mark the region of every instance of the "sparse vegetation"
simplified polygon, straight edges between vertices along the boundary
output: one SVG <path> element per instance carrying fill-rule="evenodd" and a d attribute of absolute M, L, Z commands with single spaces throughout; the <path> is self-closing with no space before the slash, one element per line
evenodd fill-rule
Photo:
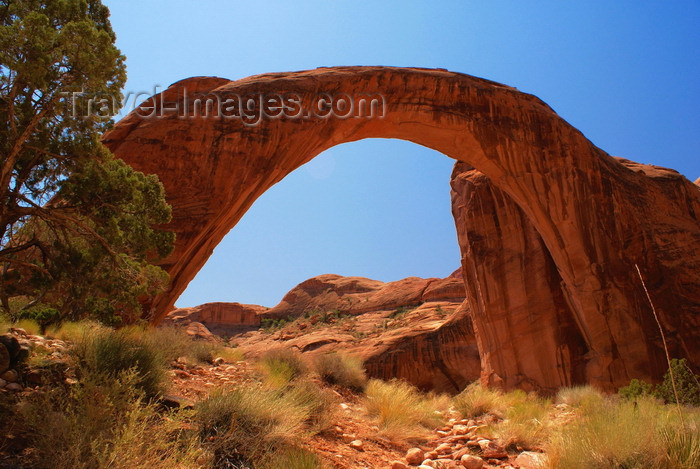
<path fill-rule="evenodd" d="M 507 398 L 499 391 L 490 389 L 483 387 L 477 382 L 470 385 L 467 388 L 454 398 L 454 404 L 455 408 L 463 417 L 468 418 L 478 417 L 487 413 L 491 413 L 503 417 L 508 406 Z"/>
<path fill-rule="evenodd" d="M 261 328 L 267 332 L 273 332 L 282 328 L 289 322 L 288 318 L 261 318 Z"/>
<path fill-rule="evenodd" d="M 158 413 L 154 404 L 145 403 L 140 388 L 141 378 L 134 369 L 122 371 L 112 380 L 95 380 L 93 376 L 87 377 L 77 386 L 70 388 L 54 388 L 48 393 L 35 393 L 21 403 L 21 415 L 32 436 L 32 451 L 29 456 L 32 467 L 51 469 L 88 469 L 100 467 L 129 468 L 153 468 L 168 469 L 174 467 L 202 468 L 206 456 L 197 441 L 196 433 L 184 431 L 182 424 L 183 415 Z"/>
<path fill-rule="evenodd" d="M 623 398 L 632 400 L 642 396 L 646 396 L 650 395 L 653 389 L 653 385 L 644 381 L 636 379 L 632 379 L 629 385 L 621 388 L 618 391 L 618 395 Z"/>
<path fill-rule="evenodd" d="M 658 398 L 663 400 L 668 403 L 675 403 L 677 402 L 673 387 L 671 373 L 673 373 L 673 379 L 675 379 L 675 386 L 678 397 L 678 402 L 683 405 L 687 405 L 700 406 L 700 383 L 697 375 L 694 374 L 688 365 L 686 359 L 671 359 L 670 369 L 666 373 L 662 382 L 654 388 L 653 395 Z"/>
<path fill-rule="evenodd" d="M 300 391 L 298 387 L 288 390 L 275 390 L 267 388 L 249 387 L 238 387 L 231 389 L 214 391 L 209 398 L 198 404 L 196 417 L 199 424 L 201 438 L 213 452 L 215 467 L 233 467 L 272 468 L 279 467 L 282 462 L 296 459 L 294 463 L 300 463 L 312 458 L 301 457 L 294 447 L 294 443 L 302 435 L 311 431 L 311 424 L 314 416 L 325 411 L 310 395 L 308 389 Z"/>
<path fill-rule="evenodd" d="M 363 391 L 367 383 L 367 379 L 362 361 L 358 358 L 335 352 L 319 355 L 314 362 L 314 368 L 322 380 L 327 383 L 341 386 L 357 392 Z"/>
<path fill-rule="evenodd" d="M 692 420 L 687 428 L 682 428 L 674 408 L 662 405 L 649 398 L 641 398 L 634 402 L 624 400 L 618 401 L 608 398 L 595 399 L 589 394 L 587 398 L 581 399 L 574 418 L 569 424 L 559 427 L 552 435 L 547 446 L 548 468 L 584 469 L 595 468 L 686 468 L 697 467 L 700 460 L 700 449 L 698 428 L 700 424 L 700 414 L 696 408 L 686 414 Z"/>
<path fill-rule="evenodd" d="M 533 394 L 528 395 L 521 391 L 515 391 L 504 396 L 508 404 L 503 420 L 494 425 L 493 432 L 504 447 L 509 448 L 530 450 L 541 448 L 548 439 L 551 429 L 551 401 L 539 397 Z"/>
<path fill-rule="evenodd" d="M 366 398 L 365 403 L 369 415 L 377 420 L 380 433 L 395 441 L 403 441 L 420 440 L 426 436 L 427 430 L 431 430 L 440 425 L 444 422 L 444 413 L 449 406 L 450 400 L 447 396 L 422 393 L 413 386 L 403 381 L 394 380 L 387 382 L 373 379 L 368 382 L 365 390 Z"/>
<path fill-rule="evenodd" d="M 401 306 L 395 310 L 391 313 L 390 313 L 388 317 L 392 319 L 396 319 L 401 317 L 407 313 L 410 312 L 415 309 L 415 307 L 403 306 Z"/>
<path fill-rule="evenodd" d="M 604 398 L 601 392 L 589 385 L 577 386 L 562 388 L 558 391 L 554 401 L 559 404 L 565 404 L 572 407 L 591 406 L 601 403 Z"/>
<path fill-rule="evenodd" d="M 279 348 L 271 350 L 262 356 L 259 361 L 259 366 L 265 378 L 266 382 L 274 387 L 283 387 L 293 380 L 302 376 L 308 371 L 308 367 L 301 354 L 290 349 Z"/>
<path fill-rule="evenodd" d="M 681 405 L 687 405 L 700 406 L 700 382 L 698 376 L 694 374 L 688 365 L 686 359 L 671 359 L 671 368 L 665 374 L 662 383 L 655 386 L 649 383 L 636 379 L 632 379 L 629 385 L 620 389 L 618 392 L 619 396 L 629 399 L 633 399 L 644 396 L 652 396 L 662 400 L 667 403 L 676 403 L 676 395 L 673 388 L 673 384 L 671 376 L 672 371 L 675 379 L 676 391 Z"/>
<path fill-rule="evenodd" d="M 163 392 L 165 385 L 165 361 L 162 353 L 150 344 L 141 336 L 135 336 L 125 331 L 107 330 L 97 330 L 84 336 L 78 343 L 73 351 L 78 363 L 79 369 L 85 379 L 107 383 L 119 378 L 125 372 L 134 372 L 134 379 L 132 384 L 144 393 L 146 398 L 153 398 L 158 396 Z"/>

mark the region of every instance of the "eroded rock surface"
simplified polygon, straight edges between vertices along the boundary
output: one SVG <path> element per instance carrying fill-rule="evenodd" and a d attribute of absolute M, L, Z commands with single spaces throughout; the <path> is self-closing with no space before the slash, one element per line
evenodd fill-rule
<path fill-rule="evenodd" d="M 634 266 L 640 265 L 670 343 L 672 356 L 687 357 L 694 366 L 700 364 L 699 320 L 700 314 L 700 189 L 673 170 L 617 161 L 595 146 L 538 98 L 497 83 L 449 71 L 382 67 L 339 67 L 292 73 L 265 74 L 234 81 L 218 78 L 192 78 L 177 83 L 116 124 L 103 141 L 116 155 L 139 170 L 160 175 L 175 215 L 170 226 L 178 235 L 174 253 L 161 264 L 171 275 L 171 288 L 147 306 L 147 315 L 155 322 L 160 321 L 221 240 L 262 193 L 292 171 L 330 147 L 345 142 L 374 137 L 405 139 L 438 151 L 477 168 L 518 208 L 540 237 L 560 276 L 563 295 L 587 349 L 582 371 L 585 381 L 608 389 L 628 383 L 630 378 L 659 379 L 664 357 L 655 321 Z M 511 353 L 501 341 L 513 334 L 534 337 L 544 326 L 536 321 L 518 321 L 519 330 L 504 335 L 503 310 L 490 311 L 483 304 L 473 313 L 488 316 L 474 321 L 476 334 L 483 349 L 481 356 L 484 378 L 507 387 L 533 379 L 531 386 L 548 388 L 552 382 L 539 382 L 538 376 L 569 375 L 558 368 L 569 359 L 541 357 L 535 365 L 517 365 L 526 374 L 514 378 L 506 356 L 532 356 L 527 340 L 514 342 Z M 297 95 L 302 112 L 295 118 L 282 117 L 253 119 L 197 116 L 192 98 L 213 97 L 216 101 L 272 95 Z M 309 113 L 321 92 L 333 97 L 379 96 L 383 105 L 372 117 L 320 118 Z M 483 272 L 467 277 L 487 282 L 475 286 L 485 299 L 508 296 L 508 289 L 523 289 L 498 281 L 510 276 Z M 557 332 L 547 333 L 550 348 L 558 343 Z M 533 301 L 520 294 L 521 307 Z M 552 276 L 540 275 L 541 283 Z M 551 327 L 561 327 L 559 318 Z M 553 291 L 551 301 L 559 302 Z"/>
<path fill-rule="evenodd" d="M 208 314 L 211 304 L 175 311 L 166 316 L 166 321 L 184 325 L 189 321 L 200 321 L 217 334 L 224 330 L 251 357 L 261 355 L 273 348 L 290 348 L 312 356 L 333 351 L 340 351 L 362 357 L 369 376 L 384 379 L 401 378 L 423 389 L 457 393 L 469 383 L 479 378 L 480 361 L 470 316 L 463 311 L 466 307 L 463 281 L 455 276 L 442 279 L 425 279 L 414 277 L 387 283 L 360 277 L 348 277 L 326 274 L 306 280 L 291 290 L 278 305 L 270 309 L 245 305 L 246 311 L 257 311 L 256 321 L 240 315 L 218 316 L 225 319 L 225 324 L 217 322 L 213 314 Z M 259 330 L 244 332 L 244 328 L 265 318 L 289 320 L 285 326 L 272 332 Z M 215 304 L 224 310 L 238 311 L 242 305 Z M 236 318 L 246 321 L 234 336 Z M 198 316 L 190 311 L 200 311 Z"/>
<path fill-rule="evenodd" d="M 262 306 L 225 302 L 214 302 L 192 307 L 174 309 L 164 319 L 162 324 L 167 325 L 185 326 L 193 322 L 201 323 L 212 332 L 219 335 L 230 335 L 242 332 L 260 326 L 260 315 L 269 309 Z"/>

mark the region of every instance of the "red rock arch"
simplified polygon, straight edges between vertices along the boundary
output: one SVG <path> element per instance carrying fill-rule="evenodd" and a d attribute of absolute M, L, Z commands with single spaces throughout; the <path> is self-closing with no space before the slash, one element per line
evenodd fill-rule
<path fill-rule="evenodd" d="M 165 315 L 223 237 L 234 226 L 259 195 L 307 161 L 336 144 L 374 137 L 405 139 L 423 145 L 477 168 L 520 210 L 535 229 L 556 266 L 570 310 L 586 345 L 585 380 L 605 386 L 623 385 L 632 377 L 658 378 L 663 367 L 657 334 L 652 327 L 654 321 L 634 269 L 635 262 L 645 267 L 676 356 L 687 356 L 697 364 L 700 254 L 700 190 L 675 172 L 624 166 L 600 150 L 538 98 L 500 84 L 462 74 L 439 70 L 378 67 L 340 67 L 301 72 L 259 75 L 236 81 L 217 78 L 193 78 L 176 83 L 119 122 L 103 141 L 116 155 L 141 171 L 160 175 L 174 212 L 171 227 L 178 234 L 174 253 L 162 264 L 171 275 L 171 288 L 150 305 L 150 317 L 156 322 Z M 193 98 L 207 96 L 222 100 L 267 95 L 298 96 L 306 109 L 320 93 L 336 96 L 380 95 L 385 99 L 383 117 L 317 118 L 263 118 L 251 126 L 239 118 L 193 117 Z M 515 384 L 496 347 L 482 354 L 483 369 L 508 388 Z M 472 304 L 471 315 L 478 338 L 494 334 L 489 310 Z M 556 359 L 544 357 L 555 374 Z"/>

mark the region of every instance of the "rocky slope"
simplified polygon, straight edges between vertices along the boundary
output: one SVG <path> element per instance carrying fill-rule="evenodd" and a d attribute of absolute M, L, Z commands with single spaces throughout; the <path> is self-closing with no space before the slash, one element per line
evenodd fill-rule
<path fill-rule="evenodd" d="M 583 380 L 609 390 L 626 384 L 632 378 L 659 380 L 665 356 L 655 319 L 634 265 L 640 265 L 673 356 L 686 357 L 696 368 L 700 363 L 700 188 L 672 170 L 616 160 L 596 147 L 538 98 L 494 82 L 444 70 L 379 67 L 335 67 L 302 72 L 259 75 L 236 81 L 209 77 L 190 78 L 177 83 L 124 118 L 104 138 L 104 143 L 118 156 L 141 171 L 159 174 L 174 211 L 170 226 L 178 235 L 174 253 L 161 264 L 171 274 L 171 288 L 146 306 L 148 318 L 159 322 L 217 245 L 263 192 L 324 150 L 344 142 L 375 137 L 404 139 L 436 150 L 478 169 L 494 184 L 494 220 L 481 216 L 484 226 L 477 226 L 456 211 L 464 259 L 485 248 L 507 247 L 524 262 L 489 262 L 489 269 L 466 273 L 470 299 L 478 303 L 460 314 L 472 320 L 480 351 L 483 380 L 509 388 L 515 386 L 548 389 L 563 382 Z M 271 117 L 263 115 L 263 105 L 251 116 L 204 115 L 196 110 L 192 99 L 239 100 L 243 97 L 259 98 L 272 95 L 299 97 L 300 115 Z M 380 108 L 373 116 L 316 118 L 311 111 L 320 91 L 332 96 L 374 96 Z M 537 312 L 529 318 L 526 309 L 550 303 L 563 312 L 561 317 Z M 556 273 L 530 276 L 526 269 L 554 268 Z M 511 299 L 518 303 L 514 323 L 507 309 Z M 543 254 L 524 255 L 527 246 L 538 246 Z M 542 333 L 544 345 L 533 348 L 532 340 Z M 512 362 L 521 357 L 535 358 L 534 364 Z M 479 233 L 491 233 L 490 239 L 478 241 Z M 483 257 L 497 259 L 497 254 L 485 251 Z M 528 226 L 528 233 L 508 234 Z M 567 336 L 574 342 L 561 348 Z M 456 207 L 470 205 L 462 199 Z"/>
<path fill-rule="evenodd" d="M 252 358 L 274 348 L 282 347 L 295 349 L 311 356 L 332 351 L 342 351 L 361 357 L 370 376 L 384 379 L 401 378 L 423 389 L 456 393 L 479 377 L 480 362 L 470 318 L 464 312 L 464 286 L 457 272 L 445 279 L 424 279 L 413 277 L 389 283 L 358 277 L 345 277 L 328 274 L 306 280 L 287 293 L 278 305 L 269 309 L 249 305 L 214 303 L 174 310 L 165 318 L 164 323 L 183 325 L 200 323 L 213 332 L 228 336 Z M 269 325 L 281 319 L 287 321 L 280 327 L 256 328 L 262 322 Z"/>

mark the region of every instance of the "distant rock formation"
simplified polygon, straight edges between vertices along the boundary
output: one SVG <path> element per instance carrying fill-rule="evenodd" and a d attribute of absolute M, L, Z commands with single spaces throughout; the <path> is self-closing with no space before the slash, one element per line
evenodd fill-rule
<path fill-rule="evenodd" d="M 292 348 L 311 355 L 341 350 L 361 357 L 370 376 L 384 379 L 399 378 L 407 381 L 422 389 L 456 393 L 473 381 L 479 379 L 480 359 L 470 317 L 462 311 L 466 307 L 463 281 L 456 274 L 444 279 L 425 279 L 414 277 L 387 283 L 360 277 L 345 277 L 327 274 L 308 279 L 292 289 L 276 307 L 266 310 L 262 308 L 258 313 L 260 318 L 296 320 L 294 324 L 272 334 L 256 331 L 237 335 L 233 340 L 249 354 L 258 355 L 276 347 Z M 200 321 L 213 331 L 229 328 L 241 316 L 237 314 L 218 316 L 221 322 L 199 319 L 203 317 L 211 318 L 216 315 L 207 312 L 215 303 L 188 309 L 199 311 L 198 315 L 188 314 L 183 310 L 175 310 L 166 316 L 165 322 L 169 323 L 177 318 L 179 324 L 186 325 L 188 320 Z"/>
<path fill-rule="evenodd" d="M 473 223 L 456 209 L 468 298 L 477 303 L 461 313 L 471 316 L 480 350 L 483 381 L 509 388 L 516 386 L 547 389 L 568 382 L 587 382 L 609 390 L 627 384 L 632 377 L 658 381 L 666 365 L 657 325 L 634 266 L 640 266 L 674 357 L 687 357 L 694 367 L 700 366 L 700 188 L 674 171 L 614 159 L 595 146 L 538 98 L 497 83 L 449 71 L 386 67 L 339 67 L 292 73 L 266 74 L 233 81 L 220 78 L 192 78 L 178 82 L 117 123 L 102 139 L 115 154 L 140 171 L 159 174 L 174 212 L 171 227 L 178 236 L 173 254 L 161 264 L 171 275 L 171 287 L 146 307 L 149 319 L 160 321 L 221 240 L 263 192 L 326 149 L 345 142 L 375 137 L 404 139 L 433 149 L 478 169 L 494 185 L 492 221 L 483 210 L 479 222 Z M 320 96 L 332 99 L 376 99 L 373 116 L 313 116 Z M 257 113 L 248 117 L 205 116 L 206 100 L 244 102 L 259 98 Z M 299 113 L 293 116 L 262 115 L 264 97 L 274 96 L 298 97 Z M 495 260 L 501 247 L 511 252 L 500 263 Z M 469 256 L 490 261 L 482 269 Z M 557 312 L 543 313 L 549 303 Z M 509 312 L 513 300 L 516 312 Z"/>
<path fill-rule="evenodd" d="M 227 336 L 243 332 L 260 327 L 260 315 L 268 309 L 262 306 L 236 303 L 214 302 L 192 307 L 175 309 L 167 315 L 162 322 L 165 325 L 179 325 L 186 326 L 193 322 L 200 323 L 213 333 L 218 335 Z"/>

